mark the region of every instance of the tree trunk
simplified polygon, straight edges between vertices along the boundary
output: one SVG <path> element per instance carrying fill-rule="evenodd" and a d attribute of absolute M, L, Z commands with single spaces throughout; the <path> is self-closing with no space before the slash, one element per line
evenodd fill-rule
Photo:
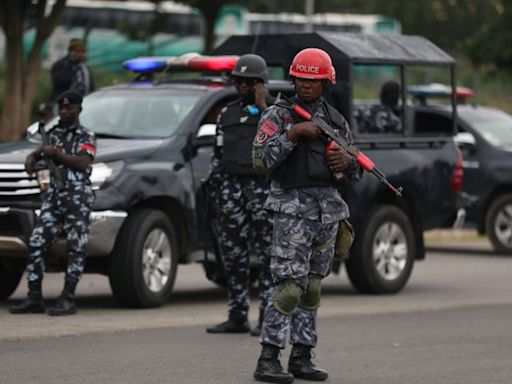
<path fill-rule="evenodd" d="M 208 54 L 212 49 L 214 45 L 215 41 L 215 23 L 221 7 L 223 3 L 223 0 L 218 1 L 211 1 L 203 3 L 199 8 L 202 14 L 205 25 L 204 36 L 204 54 Z"/>
<path fill-rule="evenodd" d="M 204 53 L 207 54 L 212 50 L 214 44 L 215 38 L 214 28 L 215 22 L 215 18 L 212 19 L 207 17 L 205 19 L 204 44 Z"/>
<path fill-rule="evenodd" d="M 5 72 L 5 96 L 2 114 L 0 134 L 0 140 L 12 140 L 19 137 L 19 131 L 22 124 L 23 104 L 22 106 L 23 90 L 23 72 L 22 49 L 23 42 L 22 38 L 23 34 L 23 2 L 11 1 L 5 4 L 6 10 L 6 15 L 4 28 L 6 49 L 5 50 L 5 61 L 6 65 Z"/>

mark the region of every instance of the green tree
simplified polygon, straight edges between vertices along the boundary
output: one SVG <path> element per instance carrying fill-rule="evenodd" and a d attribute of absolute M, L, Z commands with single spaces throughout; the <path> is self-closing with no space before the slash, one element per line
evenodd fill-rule
<path fill-rule="evenodd" d="M 11 140 L 18 138 L 24 128 L 28 125 L 39 73 L 41 66 L 41 47 L 54 29 L 65 7 L 66 0 L 56 0 L 51 8 L 50 12 L 46 14 L 47 0 L 2 0 L 0 4 L 0 25 L 5 35 L 5 76 L 4 103 L 2 110 L 0 133 L 0 139 Z M 33 26 L 36 32 L 33 44 L 29 51 L 28 56 L 24 60 L 23 49 L 23 36 L 26 26 Z"/>
<path fill-rule="evenodd" d="M 498 9 L 499 15 L 492 20 L 488 20 L 477 32 L 475 35 L 467 39 L 464 46 L 466 53 L 476 67 L 486 64 L 494 64 L 497 68 L 511 72 L 512 70 L 512 4 L 504 0 Z"/>

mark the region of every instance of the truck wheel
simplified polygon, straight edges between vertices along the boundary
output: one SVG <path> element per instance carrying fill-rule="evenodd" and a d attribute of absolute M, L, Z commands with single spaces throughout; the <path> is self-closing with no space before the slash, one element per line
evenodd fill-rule
<path fill-rule="evenodd" d="M 124 307 L 156 307 L 161 305 L 169 299 L 174 283 L 177 269 L 178 257 L 177 237 L 172 223 L 164 213 L 151 209 L 143 209 L 135 211 L 128 216 L 127 220 L 123 225 L 116 242 L 116 247 L 112 256 L 109 275 L 111 288 L 115 297 Z"/>
<path fill-rule="evenodd" d="M 512 194 L 509 193 L 501 196 L 493 201 L 490 205 L 486 218 L 486 230 L 495 251 L 498 253 L 512 254 Z"/>
<path fill-rule="evenodd" d="M 403 211 L 393 206 L 379 206 L 370 213 L 368 222 L 360 229 L 361 233 L 356 233 L 355 241 L 352 250 L 351 255 L 346 262 L 347 273 L 353 285 L 359 292 L 366 293 L 387 294 L 399 292 L 405 285 L 410 277 L 415 259 L 415 240 L 411 222 Z"/>
<path fill-rule="evenodd" d="M 7 270 L 0 264 L 0 300 L 4 300 L 10 297 L 11 295 L 16 289 L 22 277 L 23 271 L 13 271 Z"/>

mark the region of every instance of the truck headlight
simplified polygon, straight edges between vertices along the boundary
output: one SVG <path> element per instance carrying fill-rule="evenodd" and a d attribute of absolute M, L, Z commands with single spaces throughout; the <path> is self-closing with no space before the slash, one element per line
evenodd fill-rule
<path fill-rule="evenodd" d="M 92 172 L 90 178 L 94 190 L 100 189 L 104 183 L 113 181 L 119 174 L 122 170 L 124 165 L 124 161 L 116 161 L 114 162 L 105 163 L 101 162 L 92 164 Z"/>

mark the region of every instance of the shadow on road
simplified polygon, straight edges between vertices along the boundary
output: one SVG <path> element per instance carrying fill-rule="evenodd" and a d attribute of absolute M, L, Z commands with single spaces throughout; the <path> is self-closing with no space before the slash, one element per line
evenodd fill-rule
<path fill-rule="evenodd" d="M 448 253 L 456 255 L 467 256 L 484 256 L 482 255 L 488 256 L 502 258 L 512 257 L 512 255 L 508 254 L 504 254 L 496 253 L 492 250 L 479 248 L 470 247 L 466 247 L 460 246 L 462 247 L 444 246 L 429 246 L 426 248 L 427 252 L 444 253 Z"/>
<path fill-rule="evenodd" d="M 184 304 L 202 306 L 205 302 L 212 303 L 226 303 L 226 293 L 224 289 L 216 287 L 211 288 L 191 289 L 175 291 L 171 296 L 168 303 L 164 306 L 170 306 Z M 77 295 L 77 305 L 84 308 L 104 309 L 111 308 L 122 308 L 111 294 L 102 293 L 100 294 L 85 294 Z M 350 296 L 357 294 L 353 288 L 345 283 L 341 282 L 333 282 L 332 280 L 322 288 L 322 295 L 331 296 L 337 295 Z M 258 290 L 256 286 L 251 289 L 251 297 L 253 305 L 257 303 L 258 297 Z M 46 304 L 52 304 L 56 298 L 49 298 Z"/>

